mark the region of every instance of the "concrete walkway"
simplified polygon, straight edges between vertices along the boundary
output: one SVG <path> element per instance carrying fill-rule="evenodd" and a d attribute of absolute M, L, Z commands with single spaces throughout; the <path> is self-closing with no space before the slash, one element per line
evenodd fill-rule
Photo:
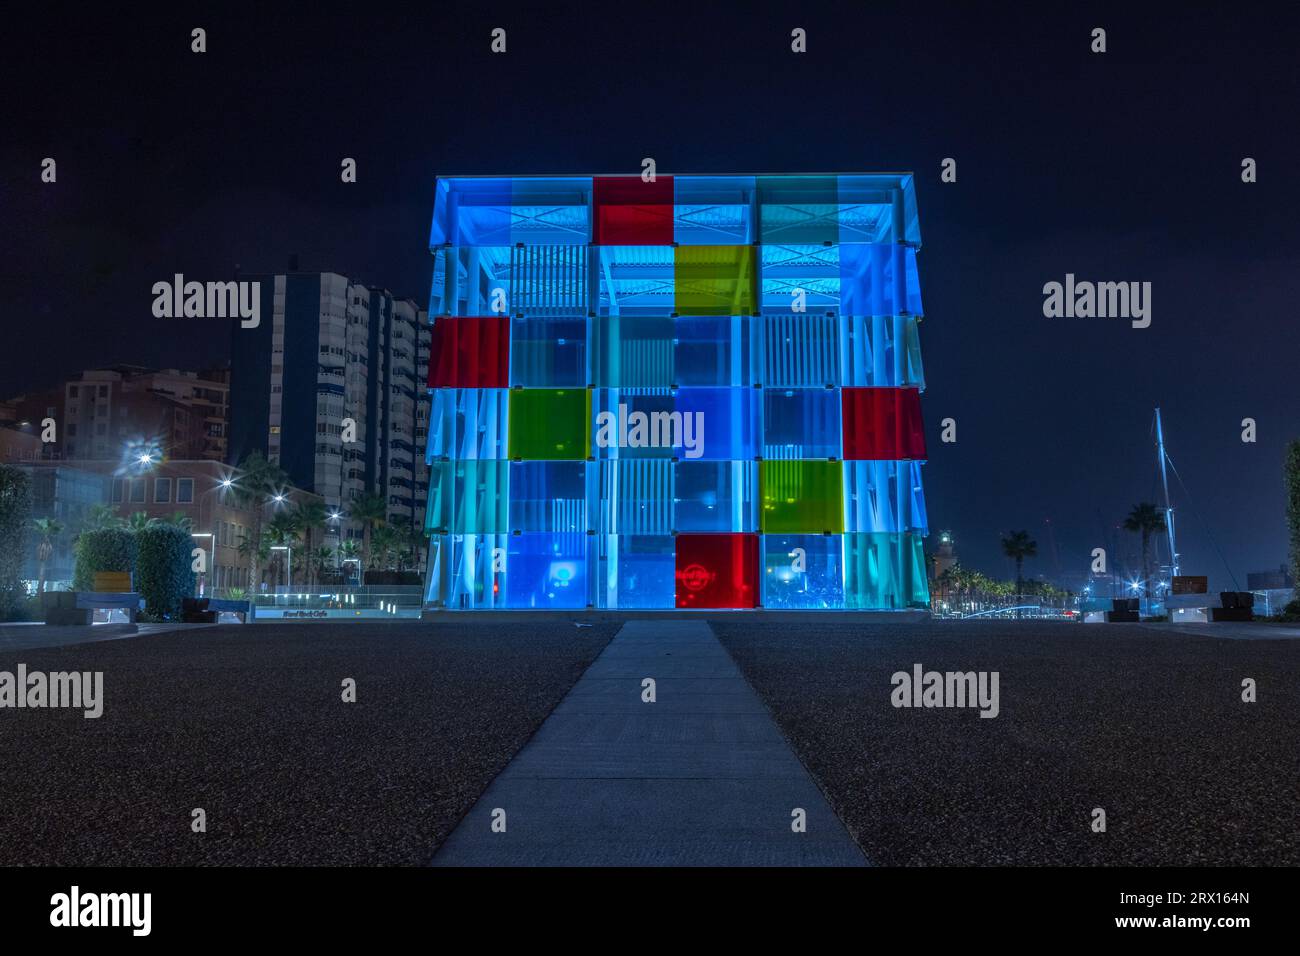
<path fill-rule="evenodd" d="M 500 774 L 436 853 L 432 865 L 864 865 L 864 858 L 784 740 L 768 712 L 704 622 L 633 621 L 626 624 L 529 741 Z M 644 677 L 656 680 L 656 703 L 642 702 Z M 806 833 L 792 832 L 793 809 L 806 811 Z M 493 811 L 505 810 L 506 832 L 492 832 Z"/>

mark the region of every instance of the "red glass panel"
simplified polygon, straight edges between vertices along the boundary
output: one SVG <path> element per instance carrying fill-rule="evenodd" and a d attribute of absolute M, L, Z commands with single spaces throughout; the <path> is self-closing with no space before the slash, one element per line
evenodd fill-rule
<path fill-rule="evenodd" d="M 675 537 L 676 555 L 676 607 L 681 608 L 754 608 L 758 602 L 759 544 L 757 534 L 680 534 Z"/>
<path fill-rule="evenodd" d="M 921 460 L 927 457 L 918 388 L 844 387 L 842 393 L 843 458 L 847 460 Z"/>
<path fill-rule="evenodd" d="M 654 182 L 643 181 L 640 176 L 621 177 L 594 177 L 593 182 L 593 242 L 598 245 L 671 245 L 674 240 L 674 189 L 672 176 L 657 176 Z"/>
<path fill-rule="evenodd" d="M 428 387 L 477 388 L 504 388 L 508 386 L 509 362 L 509 320 L 507 315 L 479 317 L 438 317 L 432 325 L 431 348 Z"/>

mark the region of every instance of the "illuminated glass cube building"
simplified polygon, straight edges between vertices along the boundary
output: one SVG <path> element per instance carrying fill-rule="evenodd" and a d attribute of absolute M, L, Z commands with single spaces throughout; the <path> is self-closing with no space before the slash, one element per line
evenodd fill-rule
<path fill-rule="evenodd" d="M 926 449 L 918 395 L 924 387 L 918 332 L 922 312 L 915 258 L 920 241 L 912 176 L 903 174 L 742 176 L 588 176 L 439 179 L 430 245 L 434 258 L 431 322 L 427 607 L 453 609 L 903 609 L 929 606 L 922 539 L 927 530 L 921 471 Z"/>

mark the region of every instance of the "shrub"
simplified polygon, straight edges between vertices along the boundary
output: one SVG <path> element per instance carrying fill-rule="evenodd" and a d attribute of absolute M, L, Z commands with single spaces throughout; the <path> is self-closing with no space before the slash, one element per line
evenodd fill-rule
<path fill-rule="evenodd" d="M 0 620 L 11 619 L 22 607 L 26 594 L 21 578 L 22 568 L 27 552 L 27 534 L 30 523 L 31 505 L 30 482 L 25 472 L 9 466 L 0 466 Z"/>
<path fill-rule="evenodd" d="M 195 582 L 191 566 L 194 543 L 189 531 L 175 525 L 160 524 L 138 530 L 135 535 L 138 546 L 135 586 L 145 599 L 145 612 L 151 619 L 160 620 L 179 617 L 182 599 L 193 594 Z"/>
<path fill-rule="evenodd" d="M 93 586 L 93 575 L 98 572 L 131 572 L 135 569 L 137 550 L 136 536 L 124 528 L 104 528 L 99 530 L 83 531 L 75 545 L 74 590 L 89 591 Z"/>

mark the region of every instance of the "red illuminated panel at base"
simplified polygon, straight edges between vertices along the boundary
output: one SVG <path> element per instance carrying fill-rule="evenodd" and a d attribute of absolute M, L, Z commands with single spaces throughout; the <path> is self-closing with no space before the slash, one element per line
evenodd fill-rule
<path fill-rule="evenodd" d="M 847 460 L 922 460 L 927 457 L 918 388 L 900 388 L 845 387 L 842 391 L 843 458 Z"/>
<path fill-rule="evenodd" d="M 432 325 L 428 386 L 432 388 L 504 388 L 508 386 L 509 357 L 509 335 L 508 316 L 480 317 L 438 317 Z"/>
<path fill-rule="evenodd" d="M 758 602 L 759 544 L 757 534 L 680 534 L 675 537 L 676 557 L 675 576 L 676 608 L 754 608 Z"/>
<path fill-rule="evenodd" d="M 597 245 L 671 245 L 674 240 L 674 189 L 672 176 L 657 176 L 654 182 L 643 181 L 640 176 L 595 177 L 593 181 L 593 242 Z"/>

